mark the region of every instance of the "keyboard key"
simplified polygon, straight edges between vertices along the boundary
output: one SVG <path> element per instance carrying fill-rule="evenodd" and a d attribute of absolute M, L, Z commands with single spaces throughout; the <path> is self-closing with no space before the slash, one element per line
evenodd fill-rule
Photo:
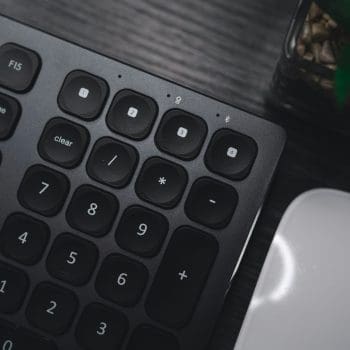
<path fill-rule="evenodd" d="M 175 231 L 164 257 L 149 295 L 146 305 L 146 309 L 150 317 L 155 320 L 170 327 L 179 328 L 186 326 L 191 319 L 209 274 L 218 252 L 218 244 L 214 238 L 204 233 L 189 227 L 183 227 Z"/>
<path fill-rule="evenodd" d="M 4 263 L 0 262 L 0 312 L 9 314 L 18 311 L 22 304 L 25 296 L 27 292 L 29 286 L 29 282 L 27 277 L 25 273 L 15 268 Z"/>
<path fill-rule="evenodd" d="M 87 166 L 87 171 L 90 177 L 97 181 L 112 187 L 119 188 L 125 187 L 131 180 L 138 162 L 139 157 L 135 148 L 124 143 L 108 138 L 103 138 L 96 143 L 90 156 Z"/>
<path fill-rule="evenodd" d="M 140 206 L 134 206 L 127 209 L 124 213 L 120 221 L 116 234 L 116 240 L 120 247 L 128 251 L 143 257 L 152 257 L 158 254 L 163 244 L 165 238 L 168 232 L 169 226 L 167 219 L 162 215 L 160 214 Z"/>
<path fill-rule="evenodd" d="M 19 350 L 24 350 L 28 349 L 33 350 L 57 350 L 57 348 L 53 342 L 49 341 L 34 333 L 25 329 L 21 328 L 17 330 L 16 331 L 16 336 Z M 14 346 L 13 350 L 17 350 L 16 346 L 15 348 Z M 6 347 L 5 350 L 7 350 Z"/>
<path fill-rule="evenodd" d="M 34 333 L 22 328 L 16 329 L 10 325 L 3 323 L 5 322 L 0 321 L 0 349 L 5 350 L 35 350 L 57 350 L 56 346 L 52 343 L 35 334 Z"/>
<path fill-rule="evenodd" d="M 6 221 L 0 235 L 0 245 L 2 253 L 7 257 L 25 265 L 34 265 L 41 259 L 48 242 L 50 233 L 49 227 L 45 223 L 23 214 L 12 214 Z"/>
<path fill-rule="evenodd" d="M 135 140 L 141 140 L 145 138 L 150 134 L 158 112 L 158 107 L 155 101 L 149 97 L 130 90 L 123 90 L 116 95 L 107 116 L 107 124 L 112 131 Z"/>
<path fill-rule="evenodd" d="M 86 307 L 81 316 L 77 326 L 76 335 L 77 340 L 83 349 L 92 350 L 113 350 L 120 349 L 122 343 L 125 337 L 128 327 L 128 322 L 125 316 L 121 313 L 112 309 L 108 308 L 101 304 L 94 303 Z"/>
<path fill-rule="evenodd" d="M 16 127 L 20 117 L 21 111 L 21 107 L 17 100 L 4 94 L 0 94 L 0 140 L 5 140 L 11 137 Z"/>
<path fill-rule="evenodd" d="M 66 78 L 64 82 L 58 98 L 58 104 L 63 111 L 67 113 L 81 118 L 85 120 L 92 120 L 97 118 L 102 111 L 109 93 L 109 88 L 107 83 L 102 79 L 89 73 L 77 70 L 70 73 Z"/>
<path fill-rule="evenodd" d="M 81 162 L 89 142 L 90 137 L 88 131 L 83 127 L 62 118 L 54 118 L 47 124 L 40 140 L 38 147 L 39 153 L 43 159 L 66 168 L 72 168 L 77 166 Z"/>
<path fill-rule="evenodd" d="M 104 260 L 96 281 L 96 288 L 99 294 L 104 298 L 123 306 L 132 306 L 136 304 L 142 296 L 148 279 L 148 273 L 146 269 L 142 264 L 121 255 L 116 254 L 109 256 Z"/>
<path fill-rule="evenodd" d="M 67 222 L 74 228 L 95 237 L 100 237 L 105 235 L 109 232 L 119 208 L 119 203 L 115 196 L 92 186 L 85 185 L 78 188 L 74 194 L 67 211 Z"/>
<path fill-rule="evenodd" d="M 78 303 L 76 296 L 70 291 L 54 285 L 50 283 L 45 282 L 38 285 L 35 289 L 30 299 L 26 312 L 27 318 L 32 325 L 37 328 L 53 335 L 61 335 L 66 332 L 69 328 L 77 311 Z"/>
<path fill-rule="evenodd" d="M 142 169 L 136 184 L 136 192 L 141 199 L 156 205 L 167 209 L 175 207 L 180 201 L 186 186 L 188 177 L 184 168 L 166 160 L 159 158 L 151 158 L 145 162 Z"/>
<path fill-rule="evenodd" d="M 222 129 L 215 133 L 206 152 L 205 161 L 207 166 L 212 172 L 223 176 L 232 180 L 242 180 L 248 176 L 251 170 L 256 158 L 258 150 L 257 144 L 251 138 L 228 129 Z"/>
<path fill-rule="evenodd" d="M 158 129 L 156 137 L 156 143 L 159 149 L 165 152 L 184 160 L 191 160 L 197 157 L 201 149 L 207 134 L 207 126 L 204 120 L 198 117 L 180 110 L 171 110 L 165 114 Z"/>
<path fill-rule="evenodd" d="M 52 276 L 68 283 L 78 286 L 82 285 L 88 282 L 97 263 L 98 253 L 97 249 L 93 243 L 67 233 L 65 233 L 57 237 L 48 256 L 47 263 L 47 269 Z"/>
<path fill-rule="evenodd" d="M 1 320 L 0 321 L 0 349 L 3 350 L 16 350 L 17 348 L 17 339 L 15 331 L 15 328 L 11 325 Z"/>
<path fill-rule="evenodd" d="M 138 350 L 142 349 L 163 350 L 179 350 L 180 348 L 177 339 L 172 335 L 168 333 L 162 331 L 151 326 L 139 326 L 134 332 L 131 337 L 127 350 Z"/>
<path fill-rule="evenodd" d="M 66 176 L 56 171 L 40 165 L 36 165 L 28 169 L 23 179 L 18 192 L 18 199 L 22 206 L 45 216 L 54 216 L 61 210 L 65 201 L 69 191 L 69 182 Z"/>
<path fill-rule="evenodd" d="M 210 228 L 219 229 L 226 227 L 231 220 L 238 203 L 238 194 L 234 188 L 221 182 L 208 178 L 201 178 L 195 182 L 191 189 L 185 205 L 185 210 L 188 217 L 192 220 Z"/>
<path fill-rule="evenodd" d="M 28 209 L 46 216 L 54 216 L 61 210 L 68 194 L 70 185 L 66 176 L 60 173 L 40 165 L 35 165 L 27 171 L 21 184 L 18 193 L 18 199 L 22 206 Z"/>
<path fill-rule="evenodd" d="M 23 93 L 29 91 L 33 85 L 36 78 L 39 72 L 41 64 L 41 61 L 38 55 L 33 51 L 12 43 L 8 43 L 0 47 L 0 85 L 5 88 L 16 92 Z"/>

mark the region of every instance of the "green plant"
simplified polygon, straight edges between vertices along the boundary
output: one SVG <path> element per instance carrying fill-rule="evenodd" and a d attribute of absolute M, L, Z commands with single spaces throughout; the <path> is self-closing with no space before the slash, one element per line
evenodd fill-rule
<path fill-rule="evenodd" d="M 336 80 L 335 82 L 337 99 L 341 108 L 345 107 L 349 108 L 350 92 L 350 44 L 345 45 L 341 53 L 336 74 Z M 350 36 L 350 0 L 315 0 L 318 5 L 325 11 L 330 14 L 335 21 L 347 31 L 348 31 Z"/>

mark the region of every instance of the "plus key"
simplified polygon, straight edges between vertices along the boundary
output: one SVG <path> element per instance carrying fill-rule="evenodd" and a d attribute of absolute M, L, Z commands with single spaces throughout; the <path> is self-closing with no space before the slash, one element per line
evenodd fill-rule
<path fill-rule="evenodd" d="M 212 237 L 202 232 L 189 227 L 180 227 L 174 234 L 157 275 L 146 304 L 146 308 L 148 313 L 151 318 L 170 327 L 177 328 L 183 328 L 191 319 L 197 303 L 204 287 L 218 251 L 218 245 L 216 240 Z"/>

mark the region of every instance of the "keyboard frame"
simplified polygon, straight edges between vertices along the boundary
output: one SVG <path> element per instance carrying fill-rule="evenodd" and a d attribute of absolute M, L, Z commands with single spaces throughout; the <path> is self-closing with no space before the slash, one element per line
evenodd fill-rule
<path fill-rule="evenodd" d="M 236 272 L 261 208 L 286 141 L 285 131 L 279 126 L 192 90 L 64 40 L 0 15 L 0 46 L 10 41 L 35 51 L 40 55 L 42 62 L 41 70 L 32 90 L 24 94 L 16 94 L 0 87 L 0 92 L 16 98 L 22 106 L 22 114 L 14 134 L 9 140 L 0 142 L 3 159 L 0 169 L 0 200 L 7 205 L 0 205 L 0 227 L 10 214 L 21 212 L 42 220 L 50 226 L 51 232 L 49 243 L 42 260 L 32 267 L 25 267 L 2 256 L 1 260 L 26 271 L 30 279 L 30 289 L 23 306 L 18 314 L 0 317 L 19 325 L 32 329 L 25 317 L 25 308 L 33 289 L 40 281 L 49 281 L 75 292 L 79 298 L 79 313 L 68 333 L 58 338 L 48 336 L 39 331 L 35 331 L 55 341 L 59 349 L 73 349 L 79 346 L 72 342 L 78 318 L 84 306 L 94 300 L 121 311 L 127 316 L 132 331 L 137 325 L 146 323 L 168 331 L 178 337 L 181 350 L 200 350 L 206 346 L 221 310 L 232 280 Z M 189 225 L 213 235 L 219 243 L 219 253 L 190 324 L 181 330 L 168 329 L 148 318 L 143 305 L 174 229 L 184 225 Z M 132 308 L 121 307 L 99 297 L 94 285 L 102 260 L 111 253 L 119 253 L 141 262 L 147 267 L 150 277 L 146 290 L 139 304 Z M 138 257 L 121 249 L 115 241 L 114 233 L 124 209 L 136 204 L 149 208 L 168 217 L 170 224 L 169 233 L 159 255 L 152 259 Z M 69 232 L 93 242 L 97 245 L 100 253 L 98 264 L 88 285 L 81 287 L 70 286 L 53 278 L 46 271 L 46 259 L 50 248 L 57 235 L 64 232 Z M 233 186 L 239 194 L 239 203 L 229 227 L 218 231 L 193 222 L 184 214 L 184 204 L 192 184 L 197 178 L 207 176 Z M 116 195 L 120 203 L 120 209 L 110 234 L 101 238 L 94 238 L 70 228 L 64 214 L 75 190 L 83 184 L 92 185 Z M 134 189 L 136 179 L 145 160 L 155 155 L 184 166 L 188 172 L 189 182 L 180 203 L 172 210 L 162 209 L 141 201 L 137 196 Z M 26 169 L 36 164 L 42 164 L 67 175 L 71 184 L 70 193 L 62 211 L 54 218 L 45 218 L 21 207 L 17 199 L 17 191 Z M 231 181 L 209 171 L 204 164 L 204 155 L 213 134 L 221 128 L 228 128 L 253 138 L 258 146 L 258 155 L 250 174 L 244 181 Z M 140 155 L 138 166 L 130 184 L 126 188 L 117 190 L 101 184 L 88 177 L 86 170 L 86 163 L 96 140 L 108 136 L 136 147 Z M 160 151 L 156 146 L 154 138 L 162 117 L 169 109 L 180 109 L 201 117 L 208 123 L 208 134 L 199 156 L 194 161 L 183 161 Z M 84 126 L 89 130 L 91 139 L 82 164 L 76 168 L 68 170 L 47 162 L 40 157 L 36 147 L 47 121 L 59 116 Z M 106 116 L 115 94 L 124 89 L 130 89 L 154 98 L 159 106 L 158 116 L 149 137 L 142 141 L 134 141 L 114 133 L 106 126 Z M 57 103 L 58 94 L 67 75 L 74 70 L 83 70 L 103 78 L 109 83 L 110 93 L 102 113 L 95 121 L 84 121 L 61 111 Z M 130 330 L 122 349 L 126 348 L 131 333 Z M 181 96 L 181 104 L 176 104 L 177 96 Z"/>

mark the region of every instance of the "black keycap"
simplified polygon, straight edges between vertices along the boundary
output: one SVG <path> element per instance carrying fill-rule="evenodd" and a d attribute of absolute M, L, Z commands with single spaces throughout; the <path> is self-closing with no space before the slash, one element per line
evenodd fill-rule
<path fill-rule="evenodd" d="M 50 233 L 49 227 L 45 223 L 26 215 L 17 213 L 10 216 L 6 221 L 0 235 L 0 245 L 2 253 L 7 257 L 25 265 L 32 265 L 36 263 L 40 260 L 47 245 Z"/>
<path fill-rule="evenodd" d="M 13 326 L 1 320 L 0 321 L 0 349 L 7 350 L 17 350 L 17 339 L 15 329 Z"/>
<path fill-rule="evenodd" d="M 5 350 L 53 350 L 57 350 L 57 349 L 54 343 L 43 338 L 27 330 L 22 328 L 16 329 L 11 325 L 6 324 L 0 320 L 0 349 Z"/>
<path fill-rule="evenodd" d="M 135 140 L 141 140 L 147 137 L 151 131 L 158 112 L 158 107 L 155 101 L 149 97 L 130 90 L 123 90 L 116 95 L 107 116 L 107 124 L 112 131 Z"/>
<path fill-rule="evenodd" d="M 180 348 L 177 340 L 174 336 L 170 334 L 155 328 L 151 326 L 144 325 L 137 328 L 132 335 L 130 341 L 128 345 L 127 350 L 138 350 L 142 349 L 161 350 L 179 350 Z"/>
<path fill-rule="evenodd" d="M 50 274 L 54 277 L 74 285 L 80 286 L 88 282 L 97 263 L 98 253 L 97 249 L 93 243 L 67 233 L 65 233 L 57 237 L 48 256 L 47 263 L 47 267 Z"/>
<path fill-rule="evenodd" d="M 39 72 L 41 64 L 41 61 L 38 55 L 33 51 L 12 43 L 8 43 L 0 47 L 0 85 L 10 90 L 21 93 L 29 91 L 33 85 L 36 78 Z"/>
<path fill-rule="evenodd" d="M 81 316 L 77 326 L 76 335 L 77 340 L 83 349 L 90 350 L 115 350 L 119 349 L 125 337 L 128 327 L 128 322 L 125 316 L 121 313 L 112 309 L 108 308 L 101 304 L 94 303 L 86 307 Z"/>
<path fill-rule="evenodd" d="M 170 327 L 179 328 L 186 326 L 191 319 L 215 259 L 218 252 L 218 244 L 214 238 L 206 234 L 189 227 L 182 227 L 175 232 L 166 252 L 147 301 L 146 306 L 146 310 L 151 318 Z"/>
<path fill-rule="evenodd" d="M 22 328 L 16 330 L 16 336 L 19 350 L 24 350 L 28 349 L 33 350 L 57 350 L 57 348 L 53 342 L 45 339 L 38 335 L 32 332 Z M 13 350 L 17 350 L 16 346 L 15 348 L 14 346 Z"/>
<path fill-rule="evenodd" d="M 66 168 L 72 168 L 76 166 L 81 162 L 89 142 L 90 137 L 88 131 L 83 127 L 62 118 L 55 118 L 50 120 L 42 134 L 38 147 L 39 152 L 42 158 L 48 161 L 59 165 Z"/>
<path fill-rule="evenodd" d="M 159 149 L 165 152 L 184 160 L 191 160 L 198 156 L 207 134 L 207 126 L 204 120 L 198 117 L 180 110 L 171 110 L 165 114 L 158 129 L 156 137 L 156 143 Z"/>
<path fill-rule="evenodd" d="M 60 173 L 40 165 L 37 165 L 30 168 L 26 173 L 18 191 L 18 199 L 22 206 L 28 209 L 46 216 L 54 216 L 60 211 L 65 201 L 68 194 L 70 185 L 66 176 Z"/>
<path fill-rule="evenodd" d="M 175 207 L 181 199 L 187 183 L 187 174 L 184 168 L 166 160 L 159 158 L 151 158 L 145 162 L 137 181 L 136 186 L 136 192 L 141 199 L 156 205 L 167 209 Z"/>
<path fill-rule="evenodd" d="M 66 78 L 61 89 L 58 99 L 58 104 L 63 111 L 67 113 L 81 118 L 85 120 L 93 120 L 99 116 L 105 104 L 109 91 L 108 85 L 103 79 L 83 71 L 72 71 Z"/>
<path fill-rule="evenodd" d="M 4 263 L 0 262 L 0 312 L 9 314 L 18 311 L 22 304 L 25 296 L 27 292 L 29 286 L 29 282 L 27 277 L 25 273 L 15 268 Z"/>
<path fill-rule="evenodd" d="M 165 238 L 168 232 L 169 226 L 167 219 L 163 215 L 139 206 L 134 206 L 127 209 L 124 213 L 120 221 L 116 234 L 116 240 L 120 247 L 135 254 L 145 257 L 152 257 L 158 254 L 161 248 Z"/>
<path fill-rule="evenodd" d="M 0 140 L 5 140 L 12 136 L 17 124 L 20 117 L 21 111 L 21 107 L 17 100 L 4 94 L 0 94 Z"/>
<path fill-rule="evenodd" d="M 241 180 L 247 177 L 251 170 L 256 158 L 258 150 L 257 144 L 251 138 L 228 129 L 222 129 L 215 133 L 206 152 L 205 161 L 208 168 L 213 172 L 232 180 Z"/>
<path fill-rule="evenodd" d="M 108 138 L 103 138 L 96 143 L 90 156 L 87 166 L 87 171 L 90 177 L 99 182 L 117 188 L 125 187 L 130 181 L 133 175 L 138 162 L 139 157 L 135 148 L 124 143 Z"/>
<path fill-rule="evenodd" d="M 30 299 L 26 312 L 27 320 L 35 327 L 45 332 L 55 335 L 61 335 L 67 331 L 70 326 L 77 311 L 78 303 L 76 296 L 70 291 L 54 285 L 50 283 L 45 282 L 38 285 L 35 289 Z"/>
<path fill-rule="evenodd" d="M 107 257 L 104 261 L 98 275 L 96 282 L 96 288 L 99 294 L 104 298 L 123 306 L 133 306 L 139 301 L 144 291 L 148 278 L 148 273 L 146 269 L 142 264 L 121 255 L 115 254 Z"/>
<path fill-rule="evenodd" d="M 66 214 L 68 223 L 75 229 L 96 237 L 101 237 L 108 233 L 112 225 L 119 208 L 119 203 L 115 196 L 92 186 L 85 185 L 78 188 L 74 194 L 69 206 Z"/>
<path fill-rule="evenodd" d="M 185 209 L 186 213 L 190 219 L 211 228 L 218 229 L 226 227 L 231 220 L 238 203 L 238 194 L 234 188 L 221 182 L 208 178 L 201 178 L 195 182 L 191 189 L 185 205 Z"/>

